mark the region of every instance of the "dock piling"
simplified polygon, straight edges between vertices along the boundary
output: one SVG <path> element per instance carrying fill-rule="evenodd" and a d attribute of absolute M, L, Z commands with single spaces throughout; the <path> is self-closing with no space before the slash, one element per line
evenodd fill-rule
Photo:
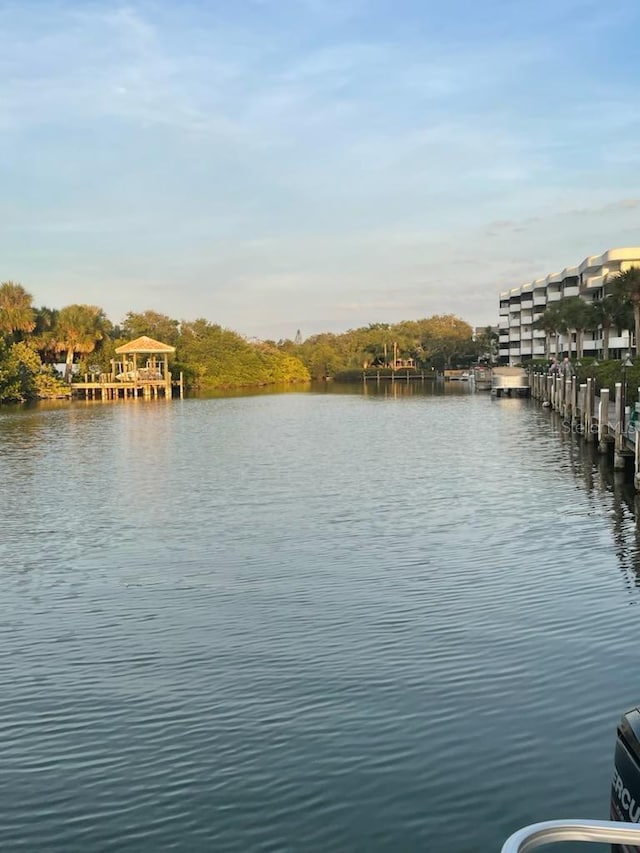
<path fill-rule="evenodd" d="M 610 392 L 608 388 L 603 388 L 600 393 L 600 399 L 598 411 L 598 449 L 601 454 L 607 453 L 608 443 L 609 421 L 610 396 Z"/>
<path fill-rule="evenodd" d="M 624 417 L 622 386 L 621 381 L 615 384 L 615 422 L 614 426 L 615 430 L 614 445 L 614 469 L 618 470 L 624 469 L 625 465 L 624 457 L 622 453 L 623 449 L 624 433 L 623 427 Z"/>
<path fill-rule="evenodd" d="M 594 406 L 593 385 L 593 379 L 587 377 L 585 398 L 586 396 L 585 415 L 584 434 L 586 442 L 591 442 L 593 439 L 593 410 Z"/>

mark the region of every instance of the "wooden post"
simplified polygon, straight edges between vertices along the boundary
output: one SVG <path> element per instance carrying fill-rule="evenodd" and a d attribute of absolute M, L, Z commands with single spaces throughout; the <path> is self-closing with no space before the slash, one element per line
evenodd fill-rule
<path fill-rule="evenodd" d="M 168 360 L 168 356 L 165 352 L 164 357 L 164 364 L 165 386 L 165 398 L 170 399 L 172 395 L 171 392 L 171 376 L 169 371 Z"/>
<path fill-rule="evenodd" d="M 570 392 L 569 415 L 570 422 L 573 426 L 576 420 L 577 398 L 577 378 L 574 374 L 571 378 Z"/>
<path fill-rule="evenodd" d="M 578 408 L 579 412 L 578 417 L 578 431 L 583 434 L 584 434 L 586 401 L 586 384 L 579 384 L 579 393 Z"/>
<path fill-rule="evenodd" d="M 634 429 L 633 433 L 634 441 L 634 487 L 636 491 L 640 491 L 640 433 L 639 433 L 636 421 L 634 419 Z M 638 390 L 638 399 L 640 402 L 640 387 Z"/>
<path fill-rule="evenodd" d="M 593 438 L 592 426 L 593 422 L 593 407 L 594 403 L 593 398 L 593 382 L 592 378 L 587 378 L 586 387 L 585 426 L 584 438 L 587 442 L 591 442 Z"/>
<path fill-rule="evenodd" d="M 609 404 L 610 392 L 608 388 L 602 388 L 600 395 L 600 399 L 598 411 L 598 451 L 603 454 L 607 452 L 607 442 L 609 427 Z"/>
<path fill-rule="evenodd" d="M 615 404 L 615 422 L 614 426 L 615 430 L 614 457 L 614 469 L 623 469 L 625 466 L 624 458 L 622 454 L 624 435 L 623 429 L 624 415 L 624 404 L 622 388 L 622 382 L 617 382 L 615 385 L 615 393 L 616 397 Z"/>
<path fill-rule="evenodd" d="M 184 382 L 183 371 L 180 371 L 179 384 L 180 395 L 180 399 L 184 399 Z"/>

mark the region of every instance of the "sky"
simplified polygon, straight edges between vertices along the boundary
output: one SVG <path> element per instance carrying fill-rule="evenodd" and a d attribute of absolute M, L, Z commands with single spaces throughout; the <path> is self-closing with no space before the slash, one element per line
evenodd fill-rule
<path fill-rule="evenodd" d="M 115 323 L 129 311 L 153 309 L 182 320 L 203 317 L 252 337 L 274 339 L 404 320 L 451 312 L 478 326 L 498 322 L 498 293 L 617 246 L 640 245 L 640 4 L 635 0 L 484 0 L 161 0 L 123 3 L 68 0 L 0 0 L 0 279 L 22 282 L 37 304 L 58 308 L 75 301 L 100 305 Z"/>

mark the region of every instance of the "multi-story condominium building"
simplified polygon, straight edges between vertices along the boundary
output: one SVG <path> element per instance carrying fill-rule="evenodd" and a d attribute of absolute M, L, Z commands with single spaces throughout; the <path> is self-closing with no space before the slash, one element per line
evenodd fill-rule
<path fill-rule="evenodd" d="M 640 247 L 628 247 L 609 250 L 600 255 L 587 257 L 582 263 L 513 289 L 500 293 L 499 344 L 499 361 L 505 364 L 515 364 L 536 358 L 545 358 L 545 330 L 533 328 L 533 323 L 542 316 L 547 307 L 562 298 L 577 295 L 589 303 L 603 298 L 606 278 L 633 267 L 640 267 Z M 632 341 L 629 331 L 612 329 L 609 342 L 610 357 L 619 357 L 630 349 Z M 602 329 L 584 333 L 583 347 L 585 356 L 602 356 Z M 557 355 L 574 356 L 576 351 L 575 332 L 557 337 Z"/>

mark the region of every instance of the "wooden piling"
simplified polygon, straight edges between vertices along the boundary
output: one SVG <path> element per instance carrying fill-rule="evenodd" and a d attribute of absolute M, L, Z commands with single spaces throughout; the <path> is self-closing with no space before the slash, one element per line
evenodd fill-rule
<path fill-rule="evenodd" d="M 615 383 L 615 422 L 614 427 L 615 431 L 614 438 L 614 469 L 619 470 L 625 468 L 624 456 L 622 456 L 624 435 L 623 427 L 624 423 L 624 403 L 622 389 L 622 383 Z"/>
<path fill-rule="evenodd" d="M 585 412 L 584 434 L 586 442 L 591 442 L 593 439 L 593 433 L 592 429 L 593 421 L 593 409 L 594 405 L 593 392 L 593 378 L 587 378 L 585 395 L 586 399 Z"/>
<path fill-rule="evenodd" d="M 600 393 L 600 400 L 598 412 L 598 451 L 603 454 L 607 452 L 609 429 L 609 418 L 610 392 L 608 388 L 603 388 Z"/>
<path fill-rule="evenodd" d="M 634 423 L 634 429 L 633 433 L 634 443 L 634 487 L 636 491 L 640 491 L 640 437 L 635 420 Z M 638 400 L 640 400 L 640 387 L 638 390 Z"/>

